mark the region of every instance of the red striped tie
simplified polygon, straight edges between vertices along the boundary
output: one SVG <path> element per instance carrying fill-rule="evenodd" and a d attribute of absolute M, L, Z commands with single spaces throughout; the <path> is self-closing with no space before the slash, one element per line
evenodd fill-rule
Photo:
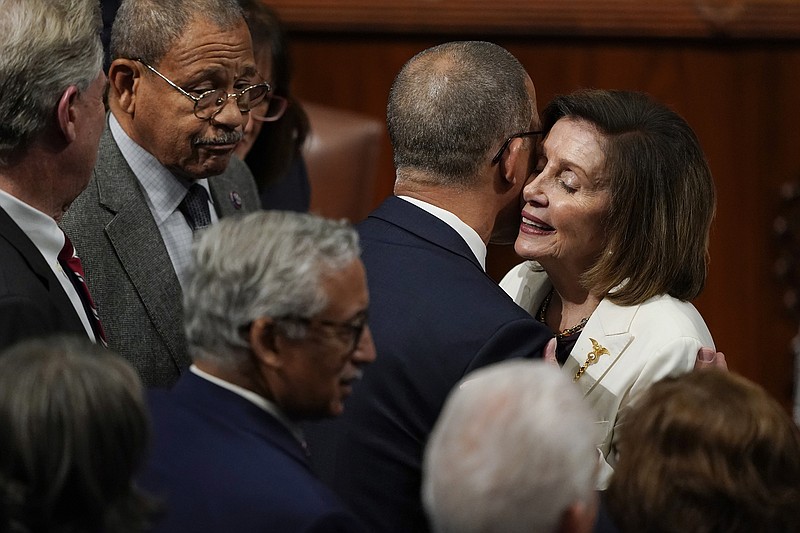
<path fill-rule="evenodd" d="M 106 337 L 95 306 L 87 285 L 84 278 L 84 272 L 80 258 L 76 254 L 74 248 L 70 240 L 65 234 L 65 242 L 63 247 L 58 256 L 58 260 L 65 269 L 74 286 L 81 299 L 87 308 L 91 311 L 88 315 L 97 341 L 103 346 L 107 346 Z"/>

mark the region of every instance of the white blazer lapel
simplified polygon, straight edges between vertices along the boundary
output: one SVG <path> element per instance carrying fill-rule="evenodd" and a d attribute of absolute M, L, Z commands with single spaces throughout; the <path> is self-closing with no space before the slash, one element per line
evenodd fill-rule
<path fill-rule="evenodd" d="M 530 260 L 512 269 L 506 277 L 501 281 L 500 285 L 512 298 L 518 305 L 535 317 L 546 296 L 552 289 L 552 285 L 547 275 L 538 263 Z"/>
<path fill-rule="evenodd" d="M 603 379 L 633 339 L 633 336 L 630 332 L 630 326 L 639 306 L 620 307 L 604 298 L 592 315 L 581 334 L 563 368 L 574 380 L 581 367 L 586 366 L 577 383 L 584 395 L 589 395 Z M 597 356 L 594 362 L 587 363 L 590 353 Z"/>

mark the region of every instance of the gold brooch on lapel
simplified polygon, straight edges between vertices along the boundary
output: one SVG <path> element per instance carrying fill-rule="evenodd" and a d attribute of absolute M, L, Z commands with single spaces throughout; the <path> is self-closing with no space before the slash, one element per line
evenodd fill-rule
<path fill-rule="evenodd" d="M 592 350 L 587 354 L 587 358 L 585 362 L 576 373 L 573 379 L 573 382 L 577 382 L 589 366 L 597 362 L 597 361 L 602 354 L 611 354 L 606 348 L 601 345 L 594 339 L 590 338 L 592 345 Z"/>

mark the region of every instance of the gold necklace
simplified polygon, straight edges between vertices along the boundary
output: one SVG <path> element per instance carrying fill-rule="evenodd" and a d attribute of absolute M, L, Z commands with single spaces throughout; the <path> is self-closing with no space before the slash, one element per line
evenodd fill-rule
<path fill-rule="evenodd" d="M 558 339 L 562 339 L 582 330 L 590 318 L 587 316 L 582 319 L 577 325 L 560 331 L 555 333 L 555 337 Z M 546 315 L 553 293 L 553 289 L 546 295 L 539 312 L 537 318 L 542 323 L 546 324 Z"/>

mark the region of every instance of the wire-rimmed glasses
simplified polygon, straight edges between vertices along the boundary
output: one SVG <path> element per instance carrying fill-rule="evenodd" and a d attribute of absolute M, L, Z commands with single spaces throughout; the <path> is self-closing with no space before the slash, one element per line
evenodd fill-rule
<path fill-rule="evenodd" d="M 259 83 L 251 85 L 236 93 L 229 93 L 224 89 L 214 89 L 203 92 L 196 96 L 184 90 L 153 67 L 141 59 L 135 59 L 140 63 L 168 83 L 172 87 L 194 102 L 194 115 L 201 120 L 213 119 L 223 109 L 229 98 L 233 97 L 241 113 L 248 113 L 262 102 L 271 90 L 271 86 L 266 82 Z"/>

